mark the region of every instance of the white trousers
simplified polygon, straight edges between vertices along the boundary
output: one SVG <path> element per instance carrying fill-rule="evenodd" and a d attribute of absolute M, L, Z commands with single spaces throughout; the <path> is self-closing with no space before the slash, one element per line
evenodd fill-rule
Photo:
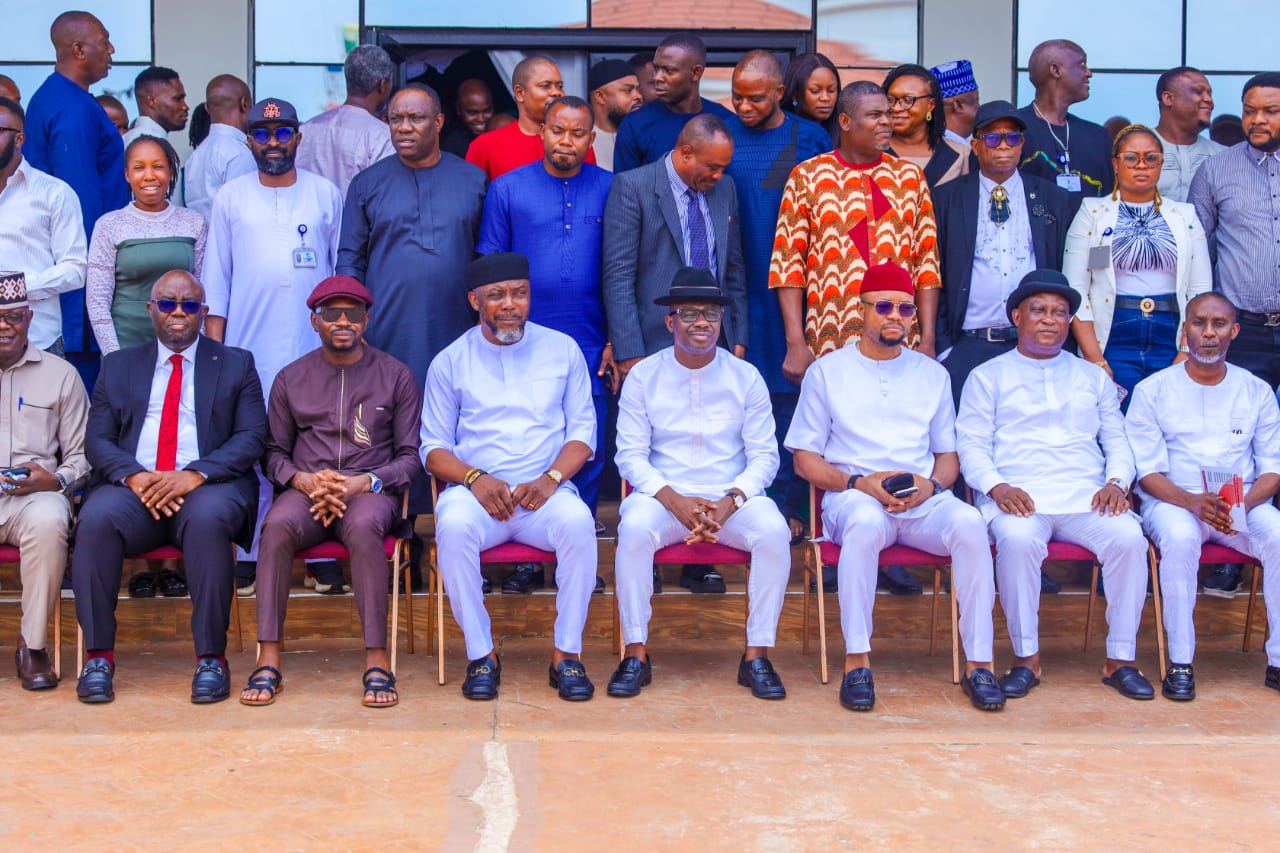
<path fill-rule="evenodd" d="M 823 500 L 823 527 L 830 539 L 841 547 L 838 571 L 842 629 L 848 655 L 869 652 L 880 550 L 895 543 L 937 554 L 951 554 L 952 566 L 952 593 L 957 597 L 960 636 L 968 661 L 985 662 L 992 661 L 993 630 L 992 612 L 995 600 L 994 574 L 986 526 L 979 511 L 945 491 L 929 500 L 908 517 L 888 513 L 876 499 L 856 490 L 827 493 Z"/>
<path fill-rule="evenodd" d="M 1131 513 L 1115 516 L 1101 516 L 1094 512 L 1055 514 L 1038 513 L 1026 518 L 1000 512 L 988 524 L 997 549 L 995 565 L 1001 604 L 1005 614 L 1015 656 L 1028 657 L 1039 652 L 1038 627 L 1042 565 L 1047 556 L 1050 539 L 1086 547 L 1098 556 L 1105 587 L 1108 629 L 1106 652 L 1109 659 L 1130 662 L 1136 659 L 1136 639 L 1146 595 L 1147 543 L 1136 515 Z"/>
<path fill-rule="evenodd" d="M 1202 544 L 1208 542 L 1224 545 L 1247 554 L 1260 561 L 1263 569 L 1263 591 L 1270 633 L 1266 646 L 1268 665 L 1280 666 L 1280 511 L 1268 503 L 1254 508 L 1247 513 L 1248 532 L 1230 536 L 1219 532 L 1178 506 L 1148 498 L 1143 503 L 1142 515 L 1144 528 L 1160 552 L 1160 581 L 1170 663 L 1193 663 L 1195 648 L 1194 609 L 1198 583 L 1199 558 Z"/>
<path fill-rule="evenodd" d="M 751 553 L 746 634 L 748 646 L 771 647 L 775 645 L 777 626 L 791 569 L 790 531 L 787 523 L 771 499 L 759 495 L 750 499 L 729 517 L 717 535 L 721 544 Z M 652 571 L 654 553 L 660 548 L 682 542 L 688 531 L 657 499 L 634 492 L 621 503 L 615 570 L 616 591 L 624 643 L 647 643 L 653 590 Z"/>
<path fill-rule="evenodd" d="M 514 516 L 504 523 L 491 517 L 467 488 L 451 486 L 440 495 L 436 507 L 436 536 L 439 567 L 455 620 L 463 631 L 469 660 L 478 660 L 494 650 L 490 621 L 483 599 L 479 552 L 510 541 L 556 552 L 557 614 L 554 629 L 555 647 L 563 652 L 580 653 L 584 628 L 597 570 L 597 542 L 593 518 L 585 504 L 571 488 L 560 487 L 541 508 L 531 511 L 519 506 Z"/>

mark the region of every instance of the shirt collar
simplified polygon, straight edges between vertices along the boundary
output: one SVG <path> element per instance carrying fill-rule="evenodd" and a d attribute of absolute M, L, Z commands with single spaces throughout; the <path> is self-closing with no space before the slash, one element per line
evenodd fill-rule
<path fill-rule="evenodd" d="M 11 371 L 15 370 L 24 364 L 30 362 L 39 362 L 43 360 L 43 351 L 36 345 L 28 341 L 27 347 L 23 353 L 19 358 L 9 369 Z"/>
<path fill-rule="evenodd" d="M 157 352 L 156 367 L 159 368 L 169 361 L 172 355 L 178 354 L 157 340 Z M 181 353 L 184 363 L 188 363 L 194 365 L 197 350 L 200 344 L 201 336 L 198 335 L 194 343 Z"/>
<path fill-rule="evenodd" d="M 1260 166 L 1264 165 L 1266 160 L 1270 157 L 1280 162 L 1280 149 L 1270 152 L 1265 152 L 1255 147 L 1250 143 L 1246 142 L 1246 152 L 1251 160 Z"/>
<path fill-rule="evenodd" d="M 133 130 L 140 130 L 144 131 L 144 135 L 157 136 L 167 140 L 168 136 L 168 132 L 152 118 L 141 114 L 134 122 Z"/>
<path fill-rule="evenodd" d="M 674 167 L 672 154 L 668 153 L 664 159 L 667 175 L 674 194 L 680 200 L 690 188 L 680 176 Z"/>
<path fill-rule="evenodd" d="M 990 194 L 993 189 L 997 186 L 1003 186 L 1011 198 L 1022 191 L 1022 183 L 1019 172 L 1015 170 L 1012 176 L 1000 185 L 979 171 L 979 179 L 980 187 L 986 194 Z"/>

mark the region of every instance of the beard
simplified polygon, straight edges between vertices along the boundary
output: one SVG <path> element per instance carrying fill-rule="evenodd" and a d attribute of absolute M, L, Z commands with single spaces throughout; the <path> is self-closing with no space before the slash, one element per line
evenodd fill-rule
<path fill-rule="evenodd" d="M 615 128 L 619 126 L 623 120 L 628 114 L 630 113 L 610 108 L 607 113 L 607 117 L 609 121 Z"/>
<path fill-rule="evenodd" d="M 254 156 L 258 168 L 262 173 L 273 176 L 285 175 L 294 168 L 296 153 L 287 153 L 277 158 L 266 156 L 265 152 L 259 153 L 255 151 Z"/>
<path fill-rule="evenodd" d="M 1210 355 L 1201 352 L 1193 347 L 1188 347 L 1188 355 L 1190 359 L 1201 365 L 1208 366 L 1216 365 L 1226 359 L 1227 352 L 1225 348 L 1220 348 Z"/>
<path fill-rule="evenodd" d="M 9 134 L 9 144 L 0 150 L 0 170 L 4 170 L 8 168 L 13 161 L 16 150 L 16 134 Z"/>
<path fill-rule="evenodd" d="M 503 344 L 513 344 L 519 342 L 523 337 L 525 330 L 525 321 L 521 322 L 518 328 L 512 329 L 500 329 L 486 318 L 482 318 L 483 324 L 498 341 Z"/>

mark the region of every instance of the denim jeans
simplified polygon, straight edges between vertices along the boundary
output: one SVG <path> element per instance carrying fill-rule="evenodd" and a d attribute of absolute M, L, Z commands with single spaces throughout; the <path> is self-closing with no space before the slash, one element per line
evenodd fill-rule
<path fill-rule="evenodd" d="M 1122 411 L 1126 411 L 1134 388 L 1139 381 L 1170 365 L 1177 354 L 1178 314 L 1168 312 L 1153 312 L 1146 315 L 1139 309 L 1116 308 L 1104 356 L 1111 368 L 1115 382 L 1130 392 L 1121 405 Z"/>

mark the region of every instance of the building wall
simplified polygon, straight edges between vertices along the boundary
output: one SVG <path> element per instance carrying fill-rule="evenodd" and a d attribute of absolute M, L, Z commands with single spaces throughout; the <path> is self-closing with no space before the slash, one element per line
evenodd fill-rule
<path fill-rule="evenodd" d="M 1015 0 L 924 0 L 921 27 L 923 64 L 927 67 L 962 58 L 972 61 L 982 100 L 1004 99 L 1013 100 L 1013 70 L 1015 66 L 1014 37 Z"/>

